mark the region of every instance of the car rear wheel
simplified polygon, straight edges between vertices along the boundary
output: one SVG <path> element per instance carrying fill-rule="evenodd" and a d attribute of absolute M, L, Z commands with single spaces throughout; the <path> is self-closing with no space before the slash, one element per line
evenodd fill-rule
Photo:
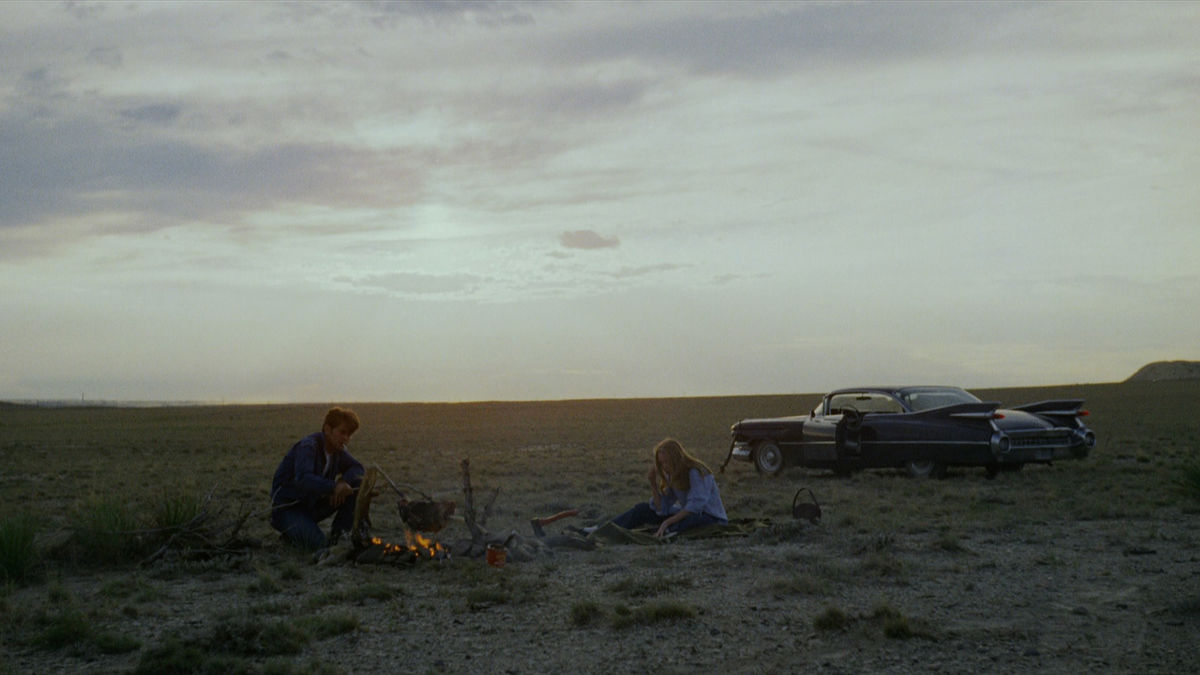
<path fill-rule="evenodd" d="M 778 446 L 774 443 L 769 441 L 765 441 L 758 444 L 753 453 L 753 459 L 755 466 L 759 473 L 766 475 L 774 475 L 780 472 L 783 467 L 784 462 L 782 453 Z"/>
<path fill-rule="evenodd" d="M 932 460 L 910 460 L 905 465 L 908 472 L 913 478 L 940 478 L 945 476 L 945 466 L 939 462 Z"/>

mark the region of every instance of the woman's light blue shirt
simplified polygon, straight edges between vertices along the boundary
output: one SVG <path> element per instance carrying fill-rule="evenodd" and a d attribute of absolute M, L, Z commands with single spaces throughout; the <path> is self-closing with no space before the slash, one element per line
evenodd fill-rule
<path fill-rule="evenodd" d="M 659 508 L 655 511 L 661 516 L 669 516 L 681 510 L 696 514 L 705 513 L 726 524 L 728 520 L 713 473 L 702 473 L 699 469 L 693 468 L 689 470 L 690 489 L 686 490 L 678 490 L 669 486 L 662 496 Z"/>

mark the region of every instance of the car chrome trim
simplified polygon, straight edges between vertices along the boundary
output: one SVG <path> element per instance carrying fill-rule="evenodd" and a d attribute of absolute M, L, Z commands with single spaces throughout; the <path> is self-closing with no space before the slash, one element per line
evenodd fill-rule
<path fill-rule="evenodd" d="M 995 432 L 990 439 L 990 445 L 994 454 L 998 455 L 1007 455 L 1012 449 L 1011 439 L 1005 434 L 1000 432 Z"/>
<path fill-rule="evenodd" d="M 995 418 L 995 411 L 988 411 L 986 412 L 974 412 L 952 413 L 948 416 L 955 418 L 957 418 L 991 420 Z"/>

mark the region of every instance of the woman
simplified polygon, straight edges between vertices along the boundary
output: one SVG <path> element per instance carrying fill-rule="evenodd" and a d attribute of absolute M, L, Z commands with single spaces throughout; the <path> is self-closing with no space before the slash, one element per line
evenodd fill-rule
<path fill-rule="evenodd" d="M 652 493 L 650 501 L 640 503 L 613 519 L 614 524 L 627 529 L 631 529 L 647 525 L 657 525 L 655 536 L 662 537 L 700 526 L 714 524 L 727 524 L 728 520 L 712 472 L 703 462 L 686 452 L 677 440 L 669 438 L 660 442 L 654 449 L 654 464 L 648 473 Z"/>

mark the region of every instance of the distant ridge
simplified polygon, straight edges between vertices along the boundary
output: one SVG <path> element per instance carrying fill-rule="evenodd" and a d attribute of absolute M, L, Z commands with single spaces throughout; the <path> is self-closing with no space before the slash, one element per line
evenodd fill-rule
<path fill-rule="evenodd" d="M 1145 365 L 1126 380 L 1127 382 L 1140 381 L 1181 380 L 1200 379 L 1200 361 L 1180 361 L 1167 361 L 1155 362 Z"/>

